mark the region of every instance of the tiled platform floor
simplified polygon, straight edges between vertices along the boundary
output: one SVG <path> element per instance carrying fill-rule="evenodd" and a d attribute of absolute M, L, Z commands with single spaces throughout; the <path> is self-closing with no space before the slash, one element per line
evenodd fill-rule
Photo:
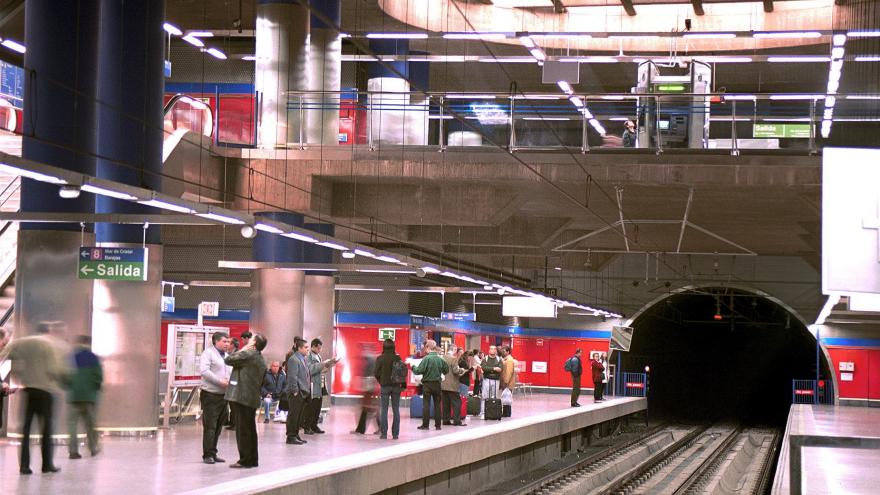
<path fill-rule="evenodd" d="M 352 406 L 335 406 L 322 426 L 328 433 L 324 435 L 305 436 L 309 443 L 303 446 L 289 446 L 284 443 L 284 424 L 258 422 L 260 465 L 256 470 L 234 470 L 227 467 L 237 459 L 234 432 L 225 430 L 219 444 L 220 455 L 227 460 L 226 464 L 206 465 L 201 462 L 201 427 L 192 423 L 173 427 L 151 439 L 102 438 L 102 453 L 94 459 L 87 456 L 80 460 L 68 460 L 66 446 L 56 446 L 55 460 L 62 472 L 49 475 L 39 474 L 40 460 L 39 448 L 36 444 L 31 447 L 33 475 L 21 477 L 18 473 L 18 445 L 6 439 L 0 440 L 0 493 L 46 494 L 77 493 L 127 495 L 146 493 L 175 493 L 203 488 L 228 481 L 301 465 L 306 470 L 308 464 L 358 452 L 367 453 L 371 450 L 477 428 L 498 423 L 468 417 L 468 427 L 444 427 L 442 431 L 416 429 L 421 420 L 409 418 L 408 409 L 402 411 L 400 440 L 380 440 L 377 435 L 354 435 L 356 408 Z M 570 407 L 568 395 L 536 394 L 530 397 L 516 396 L 513 418 L 535 415 Z M 592 398 L 581 396 L 582 410 L 590 407 Z M 370 433 L 375 429 L 375 423 L 371 422 Z M 613 397 L 604 403 L 614 402 Z"/>
<path fill-rule="evenodd" d="M 803 494 L 878 494 L 880 490 L 880 450 L 866 450 L 810 447 L 803 449 Z M 789 418 L 789 430 L 794 428 L 803 433 L 832 436 L 880 437 L 880 408 L 816 405 L 794 405 L 791 410 Z M 786 436 L 781 447 L 772 493 L 781 495 L 789 493 L 790 484 L 789 473 L 788 440 Z"/>

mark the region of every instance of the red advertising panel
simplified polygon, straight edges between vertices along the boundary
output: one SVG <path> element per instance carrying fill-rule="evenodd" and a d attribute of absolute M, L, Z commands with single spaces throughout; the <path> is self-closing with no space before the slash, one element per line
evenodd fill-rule
<path fill-rule="evenodd" d="M 359 395 L 361 390 L 362 357 L 366 351 L 377 356 L 381 351 L 382 343 L 379 339 L 379 331 L 394 329 L 395 350 L 405 360 L 409 354 L 409 327 L 389 326 L 360 327 L 352 326 L 341 326 L 336 328 L 335 346 L 336 354 L 341 360 L 334 368 L 333 394 L 352 395 Z"/>

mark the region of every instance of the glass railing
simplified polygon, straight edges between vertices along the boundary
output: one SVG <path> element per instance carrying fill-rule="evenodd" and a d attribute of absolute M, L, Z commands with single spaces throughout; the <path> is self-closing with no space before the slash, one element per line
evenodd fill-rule
<path fill-rule="evenodd" d="M 177 94 L 170 98 L 164 107 L 164 120 L 163 163 L 188 132 L 193 132 L 210 138 L 213 134 L 214 126 L 213 112 L 208 104 L 201 100 L 182 94 Z"/>
<path fill-rule="evenodd" d="M 631 94 L 493 93 L 349 92 L 333 93 L 333 98 L 314 92 L 289 92 L 286 113 L 280 120 L 288 127 L 288 147 L 305 147 L 310 145 L 308 126 L 321 121 L 314 113 L 339 112 L 339 144 L 362 145 L 375 149 L 385 145 L 426 146 L 444 150 L 450 148 L 503 148 L 510 151 L 575 151 L 586 153 L 601 150 L 627 150 L 661 152 L 675 150 L 726 150 L 735 155 L 744 149 L 781 150 L 815 154 L 832 127 L 880 121 L 880 95 L 841 94 L 837 95 L 694 93 Z"/>

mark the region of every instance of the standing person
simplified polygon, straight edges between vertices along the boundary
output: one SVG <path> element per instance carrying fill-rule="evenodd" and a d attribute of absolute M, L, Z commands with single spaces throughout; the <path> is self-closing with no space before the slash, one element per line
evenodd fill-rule
<path fill-rule="evenodd" d="M 506 345 L 501 347 L 502 367 L 501 376 L 499 382 L 499 387 L 502 391 L 506 390 L 510 390 L 511 396 L 516 384 L 516 360 L 512 357 L 510 345 Z"/>
<path fill-rule="evenodd" d="M 286 375 L 278 361 L 272 361 L 262 383 L 261 394 L 263 400 L 264 414 L 264 423 L 270 423 L 270 411 L 273 405 L 277 405 L 285 389 L 286 383 Z"/>
<path fill-rule="evenodd" d="M 398 439 L 400 427 L 400 414 L 399 407 L 401 390 L 406 384 L 406 367 L 401 358 L 395 351 L 395 345 L 393 339 L 385 339 L 383 343 L 383 351 L 376 361 L 374 375 L 380 386 L 380 400 L 379 419 L 380 439 L 387 439 L 388 427 L 388 406 L 390 401 L 393 418 L 391 430 L 393 439 Z M 402 372 L 403 383 L 400 378 L 395 376 L 395 368 L 399 368 L 403 365 Z"/>
<path fill-rule="evenodd" d="M 600 394 L 600 399 L 604 401 L 604 393 L 607 387 L 609 379 L 609 370 L 607 354 L 602 352 L 601 356 L 600 361 L 603 366 L 603 373 L 602 384 Z"/>
<path fill-rule="evenodd" d="M 74 370 L 70 380 L 66 383 L 68 391 L 67 398 L 69 406 L 68 415 L 68 426 L 69 436 L 68 447 L 70 459 L 78 459 L 82 457 L 78 452 L 79 442 L 77 436 L 77 429 L 80 419 L 84 420 L 89 450 L 93 457 L 99 453 L 98 436 L 95 429 L 96 419 L 96 405 L 103 380 L 103 370 L 99 359 L 91 350 L 91 337 L 81 334 L 77 339 L 77 346 L 73 355 Z"/>
<path fill-rule="evenodd" d="M 289 401 L 289 410 L 286 423 L 286 444 L 300 445 L 308 443 L 299 436 L 299 431 L 302 425 L 303 414 L 310 398 L 311 383 L 308 368 L 305 358 L 309 351 L 308 344 L 304 339 L 297 337 L 294 344 L 294 352 L 287 362 L 287 368 L 288 372 L 286 393 Z"/>
<path fill-rule="evenodd" d="M 637 134 L 635 128 L 635 123 L 631 120 L 627 120 L 625 123 L 625 128 L 622 137 L 622 143 L 623 147 L 628 148 L 632 148 L 636 147 L 637 139 Z"/>
<path fill-rule="evenodd" d="M 267 344 L 267 339 L 262 335 L 257 333 L 252 335 L 239 351 L 226 356 L 225 363 L 232 367 L 228 388 L 225 397 L 234 413 L 236 440 L 239 453 L 239 460 L 235 463 L 230 465 L 231 468 L 252 468 L 258 466 L 258 441 L 255 421 L 256 411 L 260 404 L 260 388 L 267 369 L 266 363 L 261 353 Z"/>
<path fill-rule="evenodd" d="M 464 368 L 458 366 L 462 355 L 462 350 L 454 345 L 450 347 L 449 352 L 443 359 L 450 371 L 446 373 L 441 383 L 442 397 L 443 425 L 466 426 L 462 421 L 461 414 L 460 378 L 470 371 L 466 364 Z"/>
<path fill-rule="evenodd" d="M 201 380 L 200 385 L 200 398 L 202 410 L 203 440 L 203 463 L 212 464 L 226 461 L 218 456 L 217 446 L 226 416 L 227 403 L 224 397 L 229 385 L 230 369 L 224 361 L 230 342 L 227 334 L 219 332 L 212 334 L 212 345 L 202 352 L 199 363 Z"/>
<path fill-rule="evenodd" d="M 474 372 L 473 395 L 482 396 L 482 387 L 483 377 L 482 362 L 484 354 L 476 349 L 472 351 Z"/>
<path fill-rule="evenodd" d="M 594 386 L 594 402 L 602 402 L 602 384 L 604 368 L 600 360 L 600 356 L 598 352 L 592 354 L 590 363 L 591 365 L 592 379 Z"/>
<path fill-rule="evenodd" d="M 306 435 L 326 433 L 317 426 L 322 405 L 322 400 L 326 390 L 326 372 L 339 361 L 335 358 L 323 360 L 320 355 L 323 343 L 319 338 L 314 338 L 311 342 L 311 348 L 306 360 L 310 375 L 311 388 L 310 393 L 310 400 L 304 413 L 303 424 L 304 432 Z"/>
<path fill-rule="evenodd" d="M 459 395 L 463 397 L 466 401 L 469 392 L 474 368 L 474 356 L 470 351 L 462 352 L 459 359 L 458 366 L 463 369 L 468 371 L 460 376 L 459 380 Z"/>
<path fill-rule="evenodd" d="M 432 340 L 428 340 L 425 344 L 425 349 L 428 353 L 413 371 L 414 374 L 422 375 L 423 400 L 424 408 L 422 418 L 422 425 L 417 429 L 428 430 L 431 416 L 429 409 L 430 401 L 433 400 L 433 411 L 436 431 L 441 429 L 441 375 L 451 373 L 447 362 L 437 354 L 437 346 L 436 342 Z"/>
<path fill-rule="evenodd" d="M 20 462 L 20 473 L 27 475 L 32 474 L 30 467 L 30 432 L 34 417 L 38 416 L 41 422 L 42 473 L 53 473 L 61 470 L 53 464 L 52 432 L 53 393 L 59 390 L 60 386 L 66 379 L 66 371 L 62 361 L 59 343 L 49 335 L 50 327 L 49 323 L 40 323 L 35 330 L 35 335 L 12 340 L 0 353 L 0 362 L 8 358 L 11 362 L 11 374 L 23 387 L 25 406 L 25 414 L 22 435 Z"/>
<path fill-rule="evenodd" d="M 580 407 L 578 401 L 581 391 L 581 377 L 583 369 L 581 361 L 581 355 L 582 351 L 579 347 L 573 355 L 566 362 L 564 366 L 565 371 L 569 372 L 572 377 L 571 407 Z"/>
<path fill-rule="evenodd" d="M 499 390 L 499 381 L 502 369 L 501 367 L 502 363 L 500 358 L 497 355 L 497 346 L 490 346 L 488 355 L 482 361 L 481 368 L 483 373 L 482 394 L 483 402 L 481 402 L 481 407 L 480 416 L 483 417 L 485 412 L 485 405 L 484 401 L 488 398 L 498 398 Z"/>

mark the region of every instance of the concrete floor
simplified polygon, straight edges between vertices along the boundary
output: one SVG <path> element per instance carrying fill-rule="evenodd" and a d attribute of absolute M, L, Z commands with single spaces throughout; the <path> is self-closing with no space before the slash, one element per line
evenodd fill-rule
<path fill-rule="evenodd" d="M 3 438 L 0 444 L 0 493 L 76 493 L 105 494 L 174 493 L 203 489 L 216 484 L 252 476 L 262 476 L 274 471 L 300 466 L 309 471 L 308 464 L 331 460 L 349 454 L 355 454 L 438 436 L 500 424 L 468 417 L 468 427 L 444 427 L 442 431 L 416 429 L 421 420 L 409 418 L 408 409 L 402 408 L 400 441 L 380 440 L 377 435 L 355 435 L 350 433 L 354 428 L 357 409 L 352 406 L 335 406 L 322 426 L 328 433 L 324 435 L 304 436 L 310 442 L 302 447 L 284 444 L 284 423 L 258 423 L 260 467 L 252 470 L 234 470 L 227 467 L 238 458 L 233 431 L 224 431 L 219 444 L 220 456 L 227 460 L 226 464 L 206 465 L 201 462 L 201 426 L 193 423 L 176 426 L 152 439 L 102 438 L 102 453 L 94 459 L 87 456 L 80 460 L 68 460 L 66 446 L 56 446 L 55 462 L 63 471 L 49 475 L 39 474 L 40 460 L 39 447 L 34 445 L 31 449 L 33 476 L 18 475 L 18 444 Z M 536 394 L 530 397 L 515 397 L 513 418 L 522 417 L 568 408 L 568 395 Z M 582 396 L 580 403 L 586 408 L 593 402 L 591 398 Z M 370 432 L 375 431 L 375 422 L 371 422 Z M 340 466 L 348 460 L 339 459 Z M 88 452 L 83 446 L 79 452 Z"/>
<path fill-rule="evenodd" d="M 803 494 L 880 494 L 880 450 L 867 450 L 809 447 L 803 449 Z M 837 406 L 798 406 L 793 408 L 789 418 L 789 430 L 795 428 L 798 432 L 825 436 L 880 437 L 880 409 L 874 408 Z M 787 437 L 783 442 L 773 489 L 773 494 L 788 494 L 790 485 L 789 472 L 788 444 Z"/>

